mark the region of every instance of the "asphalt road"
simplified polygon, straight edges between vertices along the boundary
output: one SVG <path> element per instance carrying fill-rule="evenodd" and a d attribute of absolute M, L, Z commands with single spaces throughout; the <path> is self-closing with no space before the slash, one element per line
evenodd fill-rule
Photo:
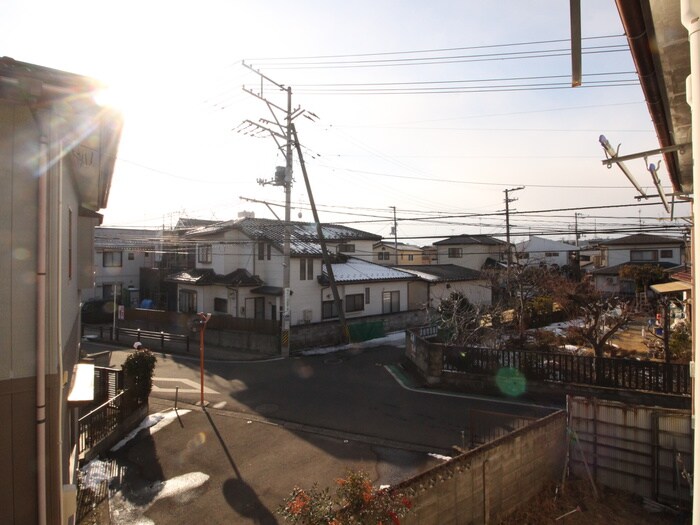
<path fill-rule="evenodd" d="M 224 362 L 206 361 L 204 370 L 205 400 L 213 407 L 239 413 L 255 415 L 357 438 L 364 437 L 370 440 L 384 440 L 392 445 L 407 449 L 445 453 L 455 446 L 463 446 L 463 431 L 467 439 L 479 419 L 485 419 L 483 413 L 501 413 L 529 417 L 540 417 L 550 412 L 546 408 L 521 402 L 414 389 L 391 372 L 402 361 L 403 349 L 391 346 L 339 351 L 333 354 L 256 362 Z M 180 402 L 193 403 L 200 400 L 200 371 L 198 358 L 159 353 L 152 397 L 175 401 L 175 388 Z M 128 355 L 126 349 L 111 352 L 110 364 L 118 364 Z"/>

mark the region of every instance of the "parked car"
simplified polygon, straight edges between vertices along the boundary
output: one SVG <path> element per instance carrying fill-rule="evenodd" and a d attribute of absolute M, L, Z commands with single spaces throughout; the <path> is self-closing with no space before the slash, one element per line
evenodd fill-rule
<path fill-rule="evenodd" d="M 81 320 L 83 324 L 97 324 L 112 323 L 114 311 L 114 303 L 113 299 L 91 299 L 83 303 L 81 307 Z"/>

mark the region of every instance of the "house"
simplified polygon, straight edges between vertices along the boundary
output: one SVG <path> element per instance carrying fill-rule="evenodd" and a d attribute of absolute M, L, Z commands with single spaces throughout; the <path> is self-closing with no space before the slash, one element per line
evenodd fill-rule
<path fill-rule="evenodd" d="M 0 469 L 3 473 L 3 488 L 0 492 L 0 523 L 75 523 L 77 459 L 77 404 L 93 400 L 93 372 L 90 364 L 79 362 L 81 290 L 93 287 L 93 228 L 101 222 L 99 210 L 106 207 L 123 120 L 116 112 L 96 104 L 92 95 L 99 85 L 87 77 L 0 57 L 0 187 L 0 262 L 3 278 L 0 288 L 0 301 L 4 309 L 0 322 Z"/>
<path fill-rule="evenodd" d="M 399 267 L 398 269 L 413 275 L 420 280 L 409 283 L 409 300 L 408 309 L 438 308 L 441 300 L 449 297 L 452 292 L 460 293 L 473 304 L 482 305 L 492 305 L 492 286 L 489 280 L 483 278 L 481 272 L 451 264 L 441 265 L 416 265 Z"/>
<path fill-rule="evenodd" d="M 176 273 L 167 278 L 178 288 L 178 312 L 209 311 L 243 318 L 279 320 L 283 301 L 284 223 L 274 220 L 247 217 L 190 230 L 183 238 L 195 244 L 197 253 L 196 268 Z M 372 263 L 372 246 L 382 238 L 376 235 L 340 225 L 322 225 L 323 233 L 332 261 L 332 268 L 348 318 L 407 310 L 409 281 L 415 279 L 410 274 Z M 319 322 L 337 317 L 322 259 L 322 252 L 314 223 L 293 222 L 290 228 L 290 303 L 291 325 Z"/>
<path fill-rule="evenodd" d="M 542 265 L 559 267 L 560 268 L 570 264 L 575 256 L 580 251 L 579 247 L 569 244 L 536 236 L 530 236 L 528 240 L 515 244 L 515 251 L 517 262 L 522 265 Z"/>
<path fill-rule="evenodd" d="M 141 273 L 142 269 L 151 269 L 159 266 L 162 251 L 163 235 L 161 230 L 133 229 L 101 227 L 95 228 L 94 241 L 94 287 L 82 290 L 82 299 L 109 299 L 116 295 L 128 307 L 138 307 L 142 299 L 156 299 L 150 296 L 150 290 L 142 291 Z"/>
<path fill-rule="evenodd" d="M 423 252 L 422 248 L 408 244 L 388 241 L 381 241 L 373 245 L 373 261 L 378 264 L 394 266 L 403 265 L 419 265 L 423 264 Z"/>
<path fill-rule="evenodd" d="M 679 238 L 659 236 L 648 234 L 635 234 L 628 236 L 601 242 L 601 255 L 604 266 L 592 272 L 596 289 L 604 293 L 633 295 L 636 291 L 636 284 L 630 281 L 620 277 L 620 271 L 624 266 L 652 264 L 667 269 L 685 264 L 685 241 Z"/>
<path fill-rule="evenodd" d="M 489 266 L 494 266 L 507 260 L 508 248 L 508 243 L 488 235 L 458 235 L 433 243 L 437 250 L 437 264 L 451 264 L 479 271 Z"/>

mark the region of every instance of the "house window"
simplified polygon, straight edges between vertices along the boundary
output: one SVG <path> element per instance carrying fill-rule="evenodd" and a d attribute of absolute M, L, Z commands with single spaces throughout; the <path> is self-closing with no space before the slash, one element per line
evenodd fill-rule
<path fill-rule="evenodd" d="M 559 256 L 559 252 L 545 252 L 545 257 L 557 257 Z"/>
<path fill-rule="evenodd" d="M 658 260 L 658 250 L 630 250 L 630 260 L 632 261 L 641 262 L 654 261 Z"/>
<path fill-rule="evenodd" d="M 370 304 L 370 289 L 371 288 L 367 287 L 365 289 L 365 304 Z"/>
<path fill-rule="evenodd" d="M 301 258 L 300 261 L 300 280 L 313 280 L 314 273 L 313 266 L 313 258 Z"/>
<path fill-rule="evenodd" d="M 129 252 L 127 255 L 128 260 L 132 261 L 136 258 L 135 257 L 133 252 Z"/>
<path fill-rule="evenodd" d="M 664 249 L 660 250 L 660 258 L 665 259 L 669 259 L 673 258 L 673 250 L 669 249 Z"/>
<path fill-rule="evenodd" d="M 266 257 L 269 261 L 271 258 L 271 243 L 266 243 L 263 241 L 258 242 L 258 243 L 258 260 L 264 260 Z"/>
<path fill-rule="evenodd" d="M 382 313 L 394 313 L 400 311 L 400 291 L 392 291 L 390 292 L 383 292 L 382 297 Z"/>
<path fill-rule="evenodd" d="M 413 261 L 414 259 L 414 255 L 410 254 L 408 256 L 408 261 Z"/>
<path fill-rule="evenodd" d="M 340 244 L 338 247 L 338 251 L 341 252 L 345 252 L 354 253 L 355 251 L 355 246 L 354 244 L 350 244 L 344 243 L 345 244 Z"/>
<path fill-rule="evenodd" d="M 254 299 L 254 319 L 265 319 L 265 297 L 258 297 Z"/>
<path fill-rule="evenodd" d="M 212 263 L 212 244 L 204 244 L 197 247 L 198 259 L 198 263 Z"/>
<path fill-rule="evenodd" d="M 329 301 L 322 301 L 322 319 L 338 318 L 338 310 L 336 307 L 334 299 Z M 342 307 L 342 300 L 341 305 Z"/>
<path fill-rule="evenodd" d="M 345 312 L 353 312 L 360 311 L 364 310 L 365 298 L 365 294 L 351 294 L 345 296 Z"/>
<path fill-rule="evenodd" d="M 379 252 L 378 255 L 379 260 L 388 260 L 390 259 L 390 255 L 389 252 L 385 251 L 381 252 Z"/>
<path fill-rule="evenodd" d="M 104 251 L 103 254 L 103 267 L 122 267 L 122 251 Z"/>
<path fill-rule="evenodd" d="M 448 258 L 462 258 L 462 248 L 449 248 L 448 251 Z"/>
<path fill-rule="evenodd" d="M 218 298 L 214 298 L 214 311 L 218 313 L 228 313 L 228 300 L 224 298 L 220 298 L 216 297 Z"/>
<path fill-rule="evenodd" d="M 183 313 L 197 313 L 197 292 L 190 290 L 180 290 L 178 300 L 179 298 L 179 311 Z"/>

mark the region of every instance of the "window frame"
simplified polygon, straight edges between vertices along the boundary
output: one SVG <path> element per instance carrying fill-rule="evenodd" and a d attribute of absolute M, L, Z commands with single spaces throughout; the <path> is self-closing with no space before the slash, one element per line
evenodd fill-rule
<path fill-rule="evenodd" d="M 357 293 L 355 294 L 346 294 L 345 298 L 345 302 L 344 309 L 346 313 L 350 313 L 355 312 L 364 311 L 365 299 L 365 293 Z"/>
<path fill-rule="evenodd" d="M 107 250 L 102 252 L 102 267 L 107 268 L 119 268 L 123 267 L 123 255 L 122 251 L 116 250 Z M 115 260 L 117 254 L 118 256 L 118 261 Z M 108 263 L 109 258 L 109 265 Z"/>
<path fill-rule="evenodd" d="M 219 313 L 228 314 L 228 298 L 215 297 L 213 303 L 213 309 L 215 313 Z M 223 310 L 222 308 L 223 305 Z"/>
<path fill-rule="evenodd" d="M 673 249 L 660 249 L 659 252 L 659 258 L 662 259 L 673 259 Z"/>
<path fill-rule="evenodd" d="M 659 249 L 630 249 L 630 262 L 653 262 L 658 261 L 659 255 Z M 645 254 L 653 256 L 650 258 L 646 258 Z"/>
<path fill-rule="evenodd" d="M 197 247 L 197 259 L 198 263 L 208 264 L 212 264 L 212 244 L 199 244 Z"/>
<path fill-rule="evenodd" d="M 448 258 L 463 258 L 463 249 L 460 247 L 450 247 L 452 248 L 448 248 L 447 254 Z"/>
<path fill-rule="evenodd" d="M 321 315 L 322 319 L 335 319 L 339 317 L 338 311 L 335 305 L 335 300 L 329 300 L 327 301 L 322 301 L 321 306 Z M 343 302 L 341 299 L 341 309 L 343 306 Z"/>
<path fill-rule="evenodd" d="M 386 291 L 382 292 L 382 313 L 385 314 L 400 312 L 401 311 L 400 296 L 400 291 L 396 290 L 394 291 Z"/>

